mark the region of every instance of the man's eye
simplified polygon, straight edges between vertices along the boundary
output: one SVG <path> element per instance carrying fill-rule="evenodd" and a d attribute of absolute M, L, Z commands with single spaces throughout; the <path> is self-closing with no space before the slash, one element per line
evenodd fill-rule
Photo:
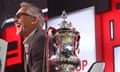
<path fill-rule="evenodd" d="M 14 17 L 16 18 L 20 18 L 21 15 L 19 14 Z"/>

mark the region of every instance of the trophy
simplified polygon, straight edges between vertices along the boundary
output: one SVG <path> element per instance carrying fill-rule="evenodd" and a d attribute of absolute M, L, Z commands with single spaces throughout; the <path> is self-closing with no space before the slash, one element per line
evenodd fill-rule
<path fill-rule="evenodd" d="M 54 70 L 49 72 L 54 72 L 52 71 L 57 72 L 74 72 L 75 69 L 79 66 L 80 66 L 80 60 L 75 54 L 75 49 L 76 51 L 75 46 L 76 48 L 75 44 L 76 40 L 75 41 L 76 36 L 76 32 L 72 27 L 71 29 L 70 22 L 69 24 L 66 20 L 67 16 L 67 14 L 65 10 L 63 11 L 61 17 L 62 15 L 63 20 L 60 25 L 60 28 L 55 31 L 57 32 L 53 35 L 55 35 L 57 44 L 56 44 L 57 46 L 56 55 L 51 56 L 50 58 L 50 62 L 52 62 L 49 64 L 53 64 L 53 61 L 55 65 L 51 68 L 54 68 Z"/>

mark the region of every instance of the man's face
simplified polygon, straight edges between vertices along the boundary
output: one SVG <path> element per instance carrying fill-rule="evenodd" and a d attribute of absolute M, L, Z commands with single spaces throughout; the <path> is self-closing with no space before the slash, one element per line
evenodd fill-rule
<path fill-rule="evenodd" d="M 16 34 L 18 34 L 22 36 L 26 35 L 27 34 L 28 35 L 29 34 L 32 27 L 32 17 L 29 13 L 28 15 L 28 8 L 26 7 L 21 7 L 17 12 L 15 17 L 15 21 L 13 22 L 15 22 L 16 30 Z"/>

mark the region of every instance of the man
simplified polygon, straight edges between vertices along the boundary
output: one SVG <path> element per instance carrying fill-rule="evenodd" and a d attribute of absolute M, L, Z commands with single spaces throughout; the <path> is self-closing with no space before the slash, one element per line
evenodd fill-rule
<path fill-rule="evenodd" d="M 19 34 L 22 38 L 23 36 L 24 41 L 23 42 L 25 50 L 24 57 L 25 55 L 24 60 L 24 64 L 25 72 L 46 72 L 45 69 L 46 71 L 45 67 L 46 69 L 45 65 L 46 67 L 45 56 L 45 43 L 46 39 L 45 36 L 45 32 L 42 28 L 42 27 L 44 23 L 42 15 L 39 10 L 40 9 L 31 4 L 26 2 L 22 2 L 20 5 L 20 9 L 17 11 L 14 22 L 15 22 L 16 30 L 16 34 Z"/>

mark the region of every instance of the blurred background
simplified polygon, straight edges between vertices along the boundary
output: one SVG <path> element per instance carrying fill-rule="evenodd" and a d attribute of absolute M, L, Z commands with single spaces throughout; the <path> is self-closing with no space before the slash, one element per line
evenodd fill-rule
<path fill-rule="evenodd" d="M 49 18 L 47 19 L 46 20 L 46 29 L 47 27 L 47 20 L 49 20 L 56 17 L 56 16 L 60 16 L 63 10 L 66 10 L 67 13 L 71 13 L 80 10 L 80 13 L 82 9 L 84 9 L 93 6 L 95 10 L 94 9 L 95 17 L 95 34 L 96 44 L 95 42 L 96 48 L 96 61 L 104 61 L 108 64 L 106 64 L 105 72 L 114 72 L 114 62 L 113 52 L 112 50 L 114 45 L 120 45 L 118 39 L 115 43 L 114 40 L 114 36 L 119 37 L 119 36 L 118 32 L 114 32 L 117 33 L 111 37 L 113 38 L 109 38 L 110 34 L 111 30 L 110 29 L 109 23 L 114 24 L 114 20 L 117 19 L 118 22 L 116 22 L 116 30 L 114 29 L 116 31 L 118 31 L 120 26 L 119 27 L 119 18 L 117 18 L 119 14 L 120 5 L 120 1 L 118 0 L 1 0 L 0 3 L 0 37 L 8 42 L 8 47 L 6 59 L 6 65 L 5 72 L 24 72 L 23 69 L 23 53 L 22 44 L 22 39 L 18 36 L 16 36 L 15 32 L 15 28 L 13 23 L 13 19 L 10 18 L 13 18 L 16 12 L 19 8 L 19 4 L 24 1 L 32 3 L 37 6 L 41 8 L 42 10 L 46 9 L 48 10 L 44 12 L 45 18 Z M 113 33 L 111 33 L 111 34 L 115 34 Z M 117 15 L 114 15 L 115 14 Z M 87 22 L 87 19 L 86 20 Z M 108 38 L 110 39 L 107 39 Z"/>

